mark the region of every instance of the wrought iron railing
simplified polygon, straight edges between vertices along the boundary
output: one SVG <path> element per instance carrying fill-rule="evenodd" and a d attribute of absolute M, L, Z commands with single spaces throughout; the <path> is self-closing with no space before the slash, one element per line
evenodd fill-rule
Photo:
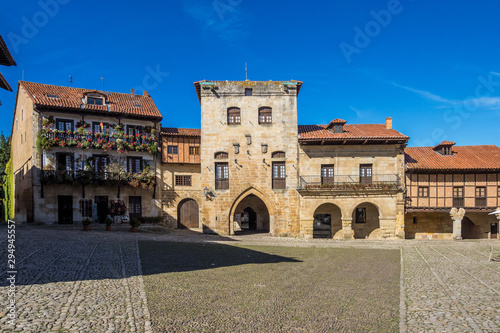
<path fill-rule="evenodd" d="M 44 184 L 85 185 L 104 185 L 109 186 L 121 184 L 127 184 L 136 187 L 151 188 L 155 183 L 155 176 L 154 172 L 147 171 L 139 173 L 121 173 L 101 171 L 68 170 L 43 170 L 42 180 Z"/>
<path fill-rule="evenodd" d="M 300 176 L 300 180 L 299 189 L 333 189 L 331 190 L 340 189 L 394 189 L 401 185 L 400 178 L 397 174 L 372 174 L 371 177 L 363 177 L 359 175 L 336 175 L 332 178 L 328 178 L 328 182 L 319 175 L 306 175 Z"/>

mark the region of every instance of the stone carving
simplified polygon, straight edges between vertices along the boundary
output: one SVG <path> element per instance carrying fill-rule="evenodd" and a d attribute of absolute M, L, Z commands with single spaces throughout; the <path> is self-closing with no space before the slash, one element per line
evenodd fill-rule
<path fill-rule="evenodd" d="M 454 207 L 450 210 L 450 215 L 453 220 L 462 220 L 465 214 L 465 210 L 462 208 L 458 209 Z"/>

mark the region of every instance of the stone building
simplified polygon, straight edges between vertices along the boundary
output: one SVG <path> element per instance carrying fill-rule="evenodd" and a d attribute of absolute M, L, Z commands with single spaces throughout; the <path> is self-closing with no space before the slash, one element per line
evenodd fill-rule
<path fill-rule="evenodd" d="M 159 168 L 156 154 L 159 150 L 157 139 L 162 118 L 152 99 L 146 91 L 143 95 L 128 94 L 64 87 L 20 81 L 18 87 L 12 131 L 12 154 L 15 184 L 15 220 L 19 222 L 66 223 L 78 222 L 85 218 L 96 218 L 102 222 L 108 214 L 119 221 L 141 216 L 156 216 L 161 212 L 160 201 L 161 194 L 157 186 L 156 172 Z"/>
<path fill-rule="evenodd" d="M 276 236 L 298 236 L 306 238 L 383 238 L 404 237 L 404 203 L 403 199 L 404 161 L 403 150 L 409 138 L 392 129 L 392 119 L 388 117 L 385 124 L 351 125 L 338 118 L 327 125 L 297 125 L 297 98 L 303 82 L 297 81 L 202 81 L 194 83 L 201 107 L 201 130 L 167 128 L 163 130 L 162 180 L 163 210 L 172 225 L 203 228 L 205 232 L 228 234 L 249 230 L 267 232 Z"/>
<path fill-rule="evenodd" d="M 406 171 L 406 205 L 405 226 L 406 238 L 428 239 L 465 239 L 498 238 L 498 227 L 500 215 L 488 215 L 500 205 L 500 148 L 494 145 L 472 146 L 455 146 L 455 142 L 445 141 L 434 147 L 413 147 L 405 149 Z"/>

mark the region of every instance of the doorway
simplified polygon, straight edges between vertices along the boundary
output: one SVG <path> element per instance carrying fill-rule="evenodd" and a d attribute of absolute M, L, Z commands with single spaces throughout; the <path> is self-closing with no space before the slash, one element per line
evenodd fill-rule
<path fill-rule="evenodd" d="M 192 199 L 187 199 L 180 202 L 178 208 L 178 228 L 199 228 L 199 207 L 196 201 Z"/>
<path fill-rule="evenodd" d="M 95 202 L 97 205 L 97 214 L 98 222 L 101 223 L 105 223 L 106 218 L 108 214 L 108 196 L 95 196 Z"/>
<path fill-rule="evenodd" d="M 129 199 L 129 215 L 130 219 L 134 218 L 138 218 L 141 217 L 142 211 L 142 198 L 139 196 L 130 196 Z"/>
<path fill-rule="evenodd" d="M 58 196 L 58 223 L 61 224 L 72 224 L 73 222 L 73 207 L 72 196 Z"/>
<path fill-rule="evenodd" d="M 498 223 L 491 223 L 490 227 L 491 239 L 496 239 L 498 236 Z"/>

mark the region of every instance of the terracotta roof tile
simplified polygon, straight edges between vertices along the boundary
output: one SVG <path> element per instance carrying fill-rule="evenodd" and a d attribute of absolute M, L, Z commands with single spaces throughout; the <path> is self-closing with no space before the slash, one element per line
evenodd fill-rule
<path fill-rule="evenodd" d="M 16 66 L 16 63 L 11 54 L 6 44 L 1 35 L 0 36 L 0 65 L 9 66 Z"/>
<path fill-rule="evenodd" d="M 393 129 L 386 129 L 385 124 L 347 124 L 343 126 L 344 132 L 342 133 L 333 133 L 327 130 L 327 125 L 298 125 L 299 141 L 342 141 L 365 140 L 393 140 L 408 141 L 410 138 Z"/>
<path fill-rule="evenodd" d="M 405 161 L 407 170 L 500 170 L 500 148 L 494 145 L 481 145 L 479 146 L 454 146 L 452 149 L 453 155 L 442 155 L 431 147 L 410 147 L 405 149 Z"/>
<path fill-rule="evenodd" d="M 131 116 L 143 117 L 157 120 L 161 120 L 162 116 L 151 97 L 149 96 L 126 94 L 122 93 L 98 91 L 94 90 L 59 86 L 29 82 L 20 81 L 20 85 L 24 87 L 36 106 L 75 110 L 85 110 L 103 113 L 125 114 Z M 95 92 L 105 95 L 109 104 L 100 106 L 85 104 L 81 101 L 85 94 L 90 92 Z M 54 98 L 48 95 L 58 96 Z"/>
<path fill-rule="evenodd" d="M 201 130 L 199 129 L 179 128 L 172 128 L 162 127 L 161 132 L 162 135 L 175 136 L 183 136 L 196 137 L 200 137 L 201 135 Z"/>
<path fill-rule="evenodd" d="M 454 142 L 448 141 L 444 141 L 434 147 L 433 148 L 433 149 L 437 149 L 441 147 L 448 147 L 453 146 L 457 143 Z"/>

